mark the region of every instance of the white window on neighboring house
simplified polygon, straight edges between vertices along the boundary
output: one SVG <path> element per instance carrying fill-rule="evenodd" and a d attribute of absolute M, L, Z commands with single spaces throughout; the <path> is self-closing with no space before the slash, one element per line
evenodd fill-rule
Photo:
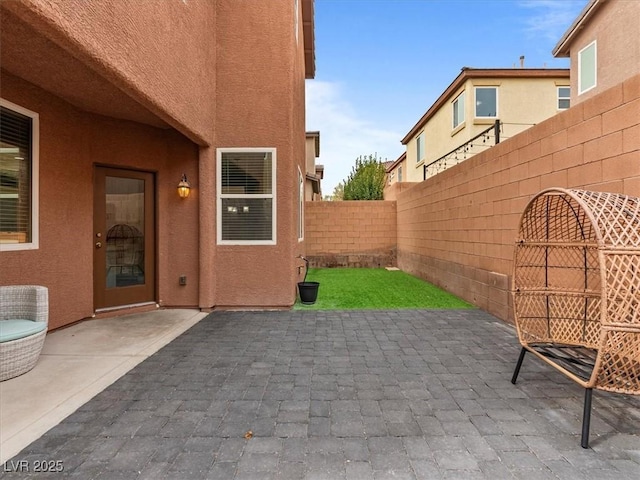
<path fill-rule="evenodd" d="M 424 144 L 424 132 L 423 132 L 418 135 L 418 136 L 416 140 L 416 152 L 417 156 L 416 159 L 417 163 L 419 163 L 424 160 L 425 153 Z"/>
<path fill-rule="evenodd" d="M 302 173 L 300 167 L 298 167 L 298 193 L 299 197 L 298 206 L 298 240 L 301 241 L 304 239 L 304 214 L 305 194 L 304 190 L 305 178 Z"/>
<path fill-rule="evenodd" d="M 595 87 L 597 83 L 597 50 L 596 41 L 593 42 L 578 52 L 578 94 L 584 93 Z"/>
<path fill-rule="evenodd" d="M 475 87 L 475 118 L 497 118 L 498 108 L 498 98 L 497 87 Z"/>
<path fill-rule="evenodd" d="M 398 180 L 396 181 L 401 182 L 402 182 L 402 168 L 401 165 L 398 169 Z"/>
<path fill-rule="evenodd" d="M 558 94 L 558 98 L 557 109 L 560 110 L 568 109 L 570 106 L 570 87 L 566 86 L 562 86 L 557 88 Z"/>
<path fill-rule="evenodd" d="M 218 244 L 253 245 L 276 245 L 276 148 L 218 148 L 217 153 L 217 230 Z"/>
<path fill-rule="evenodd" d="M 465 122 L 465 96 L 463 91 L 454 101 L 453 104 L 453 130 L 460 125 Z"/>
<path fill-rule="evenodd" d="M 38 224 L 39 146 L 39 114 L 0 98 L 0 251 L 37 249 L 39 245 Z"/>

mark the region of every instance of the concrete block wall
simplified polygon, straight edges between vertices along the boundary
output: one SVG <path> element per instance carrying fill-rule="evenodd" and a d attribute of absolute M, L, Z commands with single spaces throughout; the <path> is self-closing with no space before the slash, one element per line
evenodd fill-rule
<path fill-rule="evenodd" d="M 552 187 L 576 188 L 623 193 L 640 197 L 640 76 L 636 76 L 551 118 L 448 170 L 397 194 L 398 267 L 442 287 L 504 320 L 513 321 L 512 303 L 510 294 L 513 248 L 521 215 L 528 201 L 542 189 Z"/>
<path fill-rule="evenodd" d="M 344 201 L 340 202 L 305 202 L 305 228 L 306 254 L 311 266 L 328 267 L 383 267 L 396 265 L 397 222 L 396 213 L 396 203 L 391 201 Z"/>

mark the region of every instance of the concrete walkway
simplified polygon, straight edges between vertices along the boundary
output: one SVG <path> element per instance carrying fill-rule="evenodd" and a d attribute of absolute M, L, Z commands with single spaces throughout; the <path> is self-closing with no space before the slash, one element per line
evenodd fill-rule
<path fill-rule="evenodd" d="M 181 334 L 207 315 L 195 310 L 159 310 L 152 312 L 128 315 L 117 318 L 86 321 L 51 333 L 47 335 L 42 353 L 35 368 L 26 374 L 0 383 L 0 464 L 12 457 L 127 372 Z"/>
<path fill-rule="evenodd" d="M 68 476 L 85 479 L 348 479 L 528 478 L 535 479 L 637 479 L 640 471 L 640 398 L 594 392 L 590 450 L 580 448 L 583 390 L 537 360 L 526 358 L 516 386 L 509 382 L 519 351 L 514 329 L 479 310 L 403 311 L 303 312 L 215 312 L 155 353 L 4 464 L 5 478 L 26 478 L 21 465 L 32 470 L 37 461 L 48 460 Z M 50 395 L 51 388 L 41 388 L 41 396 Z"/>

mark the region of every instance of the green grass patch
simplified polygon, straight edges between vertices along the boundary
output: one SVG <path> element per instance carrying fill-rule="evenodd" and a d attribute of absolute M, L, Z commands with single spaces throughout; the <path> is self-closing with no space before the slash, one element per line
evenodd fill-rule
<path fill-rule="evenodd" d="M 302 305 L 298 299 L 293 309 L 333 310 L 354 309 L 400 309 L 423 308 L 474 308 L 473 306 L 453 295 L 427 282 L 401 271 L 389 271 L 383 268 L 322 268 L 309 270 L 306 281 L 320 282 L 317 301 L 312 305 Z"/>

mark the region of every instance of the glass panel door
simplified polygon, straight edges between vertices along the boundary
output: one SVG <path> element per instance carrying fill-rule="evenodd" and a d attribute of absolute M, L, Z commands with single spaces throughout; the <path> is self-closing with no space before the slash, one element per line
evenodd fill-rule
<path fill-rule="evenodd" d="M 106 287 L 111 288 L 145 284 L 144 256 L 144 219 L 145 215 L 144 206 L 144 180 L 138 179 L 106 176 L 106 236 L 105 240 L 106 254 Z"/>
<path fill-rule="evenodd" d="M 154 181 L 152 173 L 98 167 L 96 171 L 94 217 L 94 296 L 96 309 L 115 306 L 136 304 L 155 301 L 155 284 L 154 267 L 155 263 L 154 226 Z"/>

